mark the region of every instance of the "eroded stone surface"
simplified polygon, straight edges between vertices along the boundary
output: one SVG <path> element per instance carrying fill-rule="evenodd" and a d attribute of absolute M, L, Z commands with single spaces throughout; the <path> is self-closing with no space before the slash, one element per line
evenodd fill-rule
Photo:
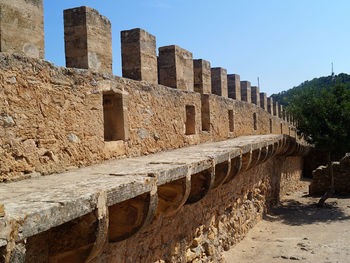
<path fill-rule="evenodd" d="M 265 93 L 260 93 L 260 107 L 264 109 L 266 111 L 268 111 L 268 107 L 267 94 Z"/>
<path fill-rule="evenodd" d="M 45 55 L 44 30 L 43 1 L 41 0 L 30 1 L 18 0 L 0 0 L 0 21 L 1 19 L 0 27 L 1 34 L 0 39 L 1 43 L 0 48 L 0 52 L 17 53 L 30 57 L 43 59 Z"/>
<path fill-rule="evenodd" d="M 245 102 L 251 103 L 251 83 L 248 81 L 241 81 L 241 97 L 242 101 L 247 101 Z"/>
<path fill-rule="evenodd" d="M 73 68 L 90 69 L 94 71 L 101 72 L 112 73 L 112 46 L 111 23 L 107 18 L 99 14 L 97 10 L 84 6 L 76 8 L 64 10 L 65 49 L 66 59 L 66 66 Z"/>
<path fill-rule="evenodd" d="M 272 116 L 273 114 L 273 99 L 272 97 L 268 97 L 267 100 L 267 110 Z"/>
<path fill-rule="evenodd" d="M 157 62 L 156 41 L 155 37 L 144 30 L 139 28 L 125 31 L 121 32 L 122 65 L 123 77 L 130 78 L 136 80 L 142 80 L 151 82 L 157 84 L 158 82 L 158 69 Z"/>
<path fill-rule="evenodd" d="M 159 83 L 166 86 L 182 90 L 190 91 L 194 91 L 194 81 L 193 60 L 192 53 L 182 48 L 175 45 L 170 46 L 162 47 L 159 48 Z"/>
<path fill-rule="evenodd" d="M 349 153 L 338 162 L 333 162 L 334 184 L 335 192 L 336 194 L 349 195 L 350 193 L 350 155 Z M 313 178 L 309 188 L 309 193 L 312 195 L 322 195 L 329 190 L 330 185 L 331 181 L 329 174 L 329 170 L 328 166 L 320 166 L 312 172 Z"/>
<path fill-rule="evenodd" d="M 251 89 L 251 102 L 256 105 L 259 106 L 260 106 L 260 91 L 259 87 L 255 86 L 252 86 Z"/>
<path fill-rule="evenodd" d="M 194 91 L 203 94 L 210 94 L 212 85 L 211 80 L 211 69 L 210 62 L 200 59 L 196 59 L 198 60 L 193 60 L 194 66 Z"/>
<path fill-rule="evenodd" d="M 212 90 L 212 94 L 213 94 L 227 98 L 228 96 L 228 91 L 227 74 L 227 70 L 223 68 L 217 67 L 219 68 L 212 68 L 211 71 Z"/>
<path fill-rule="evenodd" d="M 236 74 L 229 74 L 227 75 L 228 81 L 228 97 L 237 100 L 241 100 L 241 92 L 240 79 L 240 75 Z"/>
<path fill-rule="evenodd" d="M 7 181 L 23 179 L 40 174 L 45 175 L 99 163 L 106 159 L 138 156 L 214 140 L 221 140 L 246 135 L 280 133 L 281 120 L 272 116 L 261 108 L 251 104 L 210 94 L 201 95 L 194 92 L 186 92 L 154 84 L 80 70 L 55 67 L 48 62 L 16 56 L 12 56 L 1 53 L 0 58 L 0 73 L 4 76 L 1 82 L 3 89 L 0 90 L 0 111 L 7 114 L 0 114 L 0 181 Z M 114 95 L 118 103 L 118 115 L 123 124 L 117 141 L 105 141 L 104 126 L 108 120 L 104 120 L 103 98 L 105 93 Z M 186 105 L 195 107 L 195 135 L 185 135 Z M 289 134 L 290 123 L 282 122 L 283 134 Z M 233 110 L 233 132 L 231 131 L 228 110 Z M 252 117 L 255 112 L 257 116 L 257 130 L 254 130 Z M 17 79 L 15 83 L 8 82 L 14 75 Z M 202 132 L 202 127 L 207 127 L 206 131 Z"/>

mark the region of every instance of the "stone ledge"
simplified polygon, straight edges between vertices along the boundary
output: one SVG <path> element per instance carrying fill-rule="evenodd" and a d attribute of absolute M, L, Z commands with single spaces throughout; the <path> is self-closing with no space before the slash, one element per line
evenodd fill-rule
<path fill-rule="evenodd" d="M 12 242 L 20 242 L 30 237 L 90 213 L 101 208 L 100 198 L 105 192 L 106 198 L 104 210 L 108 207 L 128 201 L 146 194 L 143 205 L 140 209 L 144 214 L 141 224 L 132 228 L 132 232 L 115 237 L 113 241 L 119 241 L 128 237 L 150 222 L 154 216 L 161 214 L 168 216 L 173 215 L 183 204 L 197 202 L 202 198 L 212 189 L 229 182 L 241 171 L 245 171 L 266 161 L 276 155 L 293 155 L 304 154 L 308 147 L 291 137 L 283 135 L 263 135 L 259 136 L 246 136 L 219 142 L 208 143 L 159 153 L 147 156 L 107 162 L 101 165 L 84 168 L 62 174 L 36 178 L 23 181 L 5 184 L 0 184 L 0 203 L 5 205 L 5 217 L 0 218 L 0 247 Z M 163 194 L 168 191 L 176 194 L 176 198 L 170 200 Z"/>

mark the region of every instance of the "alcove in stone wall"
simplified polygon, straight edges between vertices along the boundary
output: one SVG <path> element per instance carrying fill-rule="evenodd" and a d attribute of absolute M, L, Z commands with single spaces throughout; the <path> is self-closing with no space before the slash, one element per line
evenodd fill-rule
<path fill-rule="evenodd" d="M 124 140 L 126 139 L 125 126 L 125 121 L 123 109 L 123 99 L 122 94 L 112 93 L 113 92 L 103 93 L 103 104 L 104 126 L 104 141 L 113 141 Z"/>
<path fill-rule="evenodd" d="M 234 132 L 234 117 L 233 110 L 228 110 L 229 126 L 229 130 L 230 132 Z"/>
<path fill-rule="evenodd" d="M 185 122 L 186 130 L 186 135 L 191 135 L 195 134 L 195 107 L 191 105 L 186 105 L 186 124 Z"/>
<path fill-rule="evenodd" d="M 254 131 L 258 130 L 257 129 L 257 114 L 255 113 L 253 113 L 253 117 L 254 127 Z"/>

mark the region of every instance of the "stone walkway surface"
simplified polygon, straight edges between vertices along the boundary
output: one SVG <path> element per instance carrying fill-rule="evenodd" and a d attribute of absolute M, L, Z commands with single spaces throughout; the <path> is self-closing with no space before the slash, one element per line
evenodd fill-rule
<path fill-rule="evenodd" d="M 350 196 L 346 197 L 338 197 L 327 200 L 327 206 L 323 208 L 317 208 L 315 205 L 319 199 L 307 196 L 308 192 L 308 184 L 305 182 L 305 187 L 301 191 L 289 194 L 282 200 L 279 206 L 271 210 L 257 226 L 250 231 L 243 241 L 229 251 L 224 253 L 224 263 L 268 263 L 291 262 L 326 263 L 350 263 Z"/>

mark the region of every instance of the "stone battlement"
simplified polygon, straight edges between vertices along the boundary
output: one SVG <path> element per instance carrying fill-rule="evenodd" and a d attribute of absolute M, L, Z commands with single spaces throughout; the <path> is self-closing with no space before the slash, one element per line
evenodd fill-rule
<path fill-rule="evenodd" d="M 217 141 L 247 135 L 280 134 L 295 136 L 295 129 L 290 123 L 270 114 L 258 105 L 210 94 L 203 94 L 171 88 L 143 81 L 136 81 L 91 71 L 56 67 L 46 61 L 0 53 L 0 74 L 4 77 L 0 80 L 2 87 L 0 101 L 0 143 L 1 147 L 0 172 L 0 181 L 17 180 L 34 176 L 62 172 L 68 169 L 100 163 L 107 159 L 131 157 L 212 141 Z"/>
<path fill-rule="evenodd" d="M 140 28 L 121 31 L 122 77 L 112 76 L 112 38 L 110 21 L 95 10 L 86 6 L 64 10 L 64 30 L 66 67 L 57 67 L 44 59 L 43 0 L 0 0 L 0 247 L 0 262 L 101 262 L 195 262 L 195 258 L 210 263 L 219 258 L 223 246 L 229 247 L 240 240 L 270 206 L 277 202 L 280 196 L 296 186 L 302 170 L 302 158 L 310 148 L 298 138 L 291 116 L 279 105 L 248 81 L 241 81 L 239 74 L 230 74 L 222 67 L 212 68 L 210 62 L 203 59 L 193 59 L 192 53 L 176 45 L 159 47 L 157 56 L 156 37 Z"/>

